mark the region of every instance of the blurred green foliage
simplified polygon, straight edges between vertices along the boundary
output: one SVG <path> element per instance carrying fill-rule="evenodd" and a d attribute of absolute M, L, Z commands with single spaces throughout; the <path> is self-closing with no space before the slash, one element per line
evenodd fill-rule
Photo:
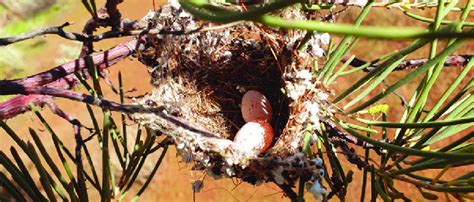
<path fill-rule="evenodd" d="M 0 37 L 5 37 L 12 36 L 40 29 L 46 27 L 58 22 L 58 16 L 65 15 L 67 11 L 71 9 L 72 5 L 70 0 L 42 0 L 46 3 L 37 3 L 41 1 L 29 0 L 16 2 L 6 2 L 0 3 Z M 4 47 L 0 47 L 0 78 L 15 78 L 25 76 L 25 69 L 37 68 L 42 66 L 42 61 L 37 59 L 34 60 L 28 59 L 41 53 L 45 50 L 46 39 L 39 37 L 37 38 L 17 43 Z M 77 56 L 80 50 L 74 46 L 64 44 L 60 44 L 58 49 L 63 57 L 54 60 L 55 64 L 60 64 Z M 16 8 L 24 4 L 28 6 L 22 10 Z M 8 95 L 0 98 L 1 101 L 8 99 Z M 42 4 L 37 6 L 31 6 L 35 3 Z M 22 12 L 30 12 L 28 13 L 20 13 Z"/>

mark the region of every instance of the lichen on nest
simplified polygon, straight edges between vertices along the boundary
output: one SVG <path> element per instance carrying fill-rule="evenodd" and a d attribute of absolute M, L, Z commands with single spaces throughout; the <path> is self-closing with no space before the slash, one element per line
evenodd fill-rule
<path fill-rule="evenodd" d="M 185 160 L 195 162 L 195 169 L 206 169 L 208 174 L 217 178 L 222 176 L 237 177 L 254 184 L 264 181 L 272 181 L 292 185 L 300 176 L 305 176 L 316 183 L 323 173 L 320 160 L 316 157 L 310 158 L 301 153 L 304 134 L 309 125 L 318 130 L 320 120 L 330 115 L 330 106 L 326 102 L 327 94 L 325 89 L 312 78 L 310 71 L 315 60 L 323 55 L 324 50 L 321 46 L 328 42 L 328 34 L 313 34 L 304 50 L 298 50 L 306 32 L 297 30 L 285 30 L 269 28 L 249 22 L 242 22 L 232 26 L 221 26 L 220 30 L 200 31 L 183 35 L 156 35 L 152 52 L 139 54 L 139 59 L 148 66 L 154 89 L 151 95 L 139 101 L 138 104 L 147 107 L 161 107 L 165 112 L 182 120 L 180 125 L 150 114 L 133 114 L 135 120 L 151 129 L 159 131 L 171 137 Z M 275 132 L 272 148 L 263 154 L 241 150 L 232 140 L 234 135 L 244 123 L 239 106 L 243 93 L 247 90 L 257 90 L 263 93 L 270 101 L 274 112 L 271 124 Z M 150 12 L 145 19 L 152 28 L 165 29 L 169 31 L 188 32 L 195 30 L 200 26 L 207 28 L 215 26 L 211 24 L 198 21 L 181 9 L 177 2 L 173 1 L 156 12 Z M 304 13 L 294 7 L 280 12 L 280 16 L 305 19 Z"/>

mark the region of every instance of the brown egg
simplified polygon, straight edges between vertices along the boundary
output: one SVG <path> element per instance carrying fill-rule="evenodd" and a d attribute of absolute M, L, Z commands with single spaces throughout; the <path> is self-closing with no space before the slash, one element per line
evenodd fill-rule
<path fill-rule="evenodd" d="M 263 94 L 259 92 L 254 90 L 250 90 L 245 93 L 242 99 L 241 108 L 242 115 L 245 122 L 258 121 L 262 121 L 271 122 L 272 118 L 272 108 L 269 101 L 268 100 Z"/>
<path fill-rule="evenodd" d="M 269 123 L 262 121 L 258 122 L 249 122 L 244 125 L 237 133 L 234 139 L 234 142 L 239 145 L 239 148 L 245 151 L 250 151 L 259 153 L 263 152 L 267 150 L 271 144 L 274 136 L 272 127 Z"/>

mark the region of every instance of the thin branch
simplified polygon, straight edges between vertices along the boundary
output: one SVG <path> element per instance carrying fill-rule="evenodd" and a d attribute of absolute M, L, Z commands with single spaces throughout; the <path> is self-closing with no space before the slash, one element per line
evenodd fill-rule
<path fill-rule="evenodd" d="M 64 28 L 72 24 L 67 22 L 60 26 L 51 27 L 45 28 L 30 32 L 21 34 L 14 36 L 4 38 L 0 38 L 0 46 L 6 46 L 18 42 L 34 38 L 39 36 L 46 35 L 50 34 L 59 36 L 69 40 L 84 42 L 95 42 L 106 39 L 113 38 L 122 37 L 127 36 L 138 35 L 143 32 L 142 28 L 137 21 L 125 19 L 120 21 L 121 31 L 112 31 L 106 32 L 102 34 L 96 35 L 81 34 L 77 33 L 64 31 Z M 165 31 L 161 31 L 153 30 L 152 33 L 157 34 L 174 34 Z"/>
<path fill-rule="evenodd" d="M 358 168 L 361 169 L 370 167 L 370 165 L 360 158 L 359 155 L 357 155 L 354 149 L 349 147 L 346 143 L 346 142 L 339 138 L 330 138 L 331 143 L 335 146 L 341 149 L 341 151 L 346 157 L 349 162 L 353 164 L 357 165 Z"/>
<path fill-rule="evenodd" d="M 414 180 L 400 175 L 396 175 L 394 176 L 390 176 L 395 179 L 409 183 L 415 185 L 415 186 L 434 191 L 441 192 L 447 192 L 464 193 L 468 193 L 472 192 L 473 189 L 474 191 L 474 187 L 470 186 L 449 186 L 441 184 L 442 185 L 435 185 L 425 182 Z"/>
<path fill-rule="evenodd" d="M 59 116 L 63 118 L 72 124 L 74 132 L 76 142 L 75 155 L 75 162 L 78 167 L 77 168 L 77 185 L 80 187 L 77 189 L 79 196 L 87 198 L 88 193 L 87 192 L 84 175 L 84 168 L 82 158 L 81 148 L 83 147 L 83 140 L 81 134 L 81 127 L 83 127 L 79 120 L 69 115 L 58 107 L 53 101 L 46 103 L 53 112 L 54 113 Z"/>
<path fill-rule="evenodd" d="M 95 42 L 100 41 L 106 39 L 116 38 L 130 36 L 136 36 L 145 34 L 162 35 L 186 35 L 198 32 L 210 31 L 218 29 L 223 29 L 225 26 L 220 26 L 204 28 L 200 27 L 194 30 L 188 31 L 172 31 L 165 29 L 148 29 L 150 30 L 141 29 L 136 21 L 127 20 L 123 26 L 128 28 L 123 31 L 110 31 L 95 35 L 87 35 L 71 32 L 67 32 L 62 29 L 71 24 L 67 22 L 60 26 L 46 28 L 14 36 L 4 38 L 0 38 L 0 46 L 6 46 L 11 44 L 40 36 L 49 34 L 53 35 L 57 35 L 69 40 L 84 42 Z M 225 25 L 228 26 L 234 26 L 233 22 Z"/>
<path fill-rule="evenodd" d="M 120 16 L 121 18 L 119 11 L 116 8 L 116 3 L 115 6 L 111 5 L 110 1 L 108 0 L 104 6 L 100 8 L 97 12 L 95 12 L 92 18 L 88 20 L 84 26 L 82 33 L 86 34 L 87 35 L 93 35 L 94 32 L 100 27 L 108 27 L 108 26 L 112 27 L 112 31 L 120 31 L 119 27 L 120 23 L 115 21 L 120 21 Z M 82 50 L 80 56 L 81 57 L 82 57 L 93 52 L 93 45 L 92 41 L 86 41 L 84 42 L 83 43 Z M 118 16 L 116 14 L 117 19 L 110 20 L 107 6 L 110 10 L 114 10 L 114 6 L 116 11 L 117 10 Z"/>
<path fill-rule="evenodd" d="M 70 25 L 70 24 L 71 23 L 67 22 L 63 24 L 63 25 L 55 27 L 51 27 L 37 30 L 32 32 L 20 34 L 16 36 L 8 37 L 4 38 L 0 38 L 0 46 L 5 46 L 14 43 L 37 37 L 38 36 L 50 34 L 54 34 L 70 40 L 80 41 L 84 41 L 88 40 L 88 37 L 84 36 L 85 35 L 75 33 L 67 32 L 64 31 L 63 28 Z"/>
<path fill-rule="evenodd" d="M 473 59 L 473 55 L 456 55 L 454 56 L 448 56 L 444 64 L 444 66 L 464 66 L 469 62 L 472 57 Z M 428 62 L 428 59 L 411 59 L 409 60 L 403 61 L 393 70 L 396 71 L 414 69 Z M 377 62 L 380 62 L 377 60 L 369 62 L 368 62 L 358 58 L 355 58 L 350 62 L 350 66 L 354 67 L 358 67 L 368 64 L 366 63 L 371 63 L 370 67 L 364 68 L 364 72 L 369 72 L 374 70 L 378 68 Z M 345 55 L 341 61 L 343 63 L 344 63 L 348 61 L 350 57 L 350 55 Z"/>
<path fill-rule="evenodd" d="M 122 3 L 124 1 L 122 0 L 107 0 L 105 7 L 109 18 L 109 22 L 108 24 L 112 27 L 112 31 L 115 31 L 120 30 L 120 24 L 121 14 L 119 10 L 117 8 L 118 4 Z"/>
<path fill-rule="evenodd" d="M 206 29 L 206 28 L 199 27 L 195 29 L 188 31 L 181 30 L 177 31 L 173 31 L 165 29 L 148 29 L 150 30 L 143 29 L 124 31 L 116 31 L 104 32 L 106 33 L 91 36 L 91 41 L 99 41 L 105 39 L 122 37 L 127 36 L 138 36 L 146 34 L 159 35 L 186 35 L 204 31 L 212 31 L 214 27 L 210 27 Z M 217 29 L 221 29 L 221 27 L 217 27 Z"/>
<path fill-rule="evenodd" d="M 330 138 L 332 142 L 335 141 L 339 142 L 339 144 L 344 144 L 349 143 L 357 145 L 367 149 L 371 149 L 375 151 L 379 155 L 381 151 L 381 148 L 377 146 L 373 145 L 370 144 L 349 134 L 346 134 L 341 131 L 335 126 L 332 124 L 328 122 L 323 122 L 325 127 L 327 128 L 328 136 Z"/>
<path fill-rule="evenodd" d="M 16 90 L 19 86 L 39 86 L 44 85 L 47 87 L 59 89 L 70 89 L 78 83 L 77 79 L 73 73 L 76 71 L 82 73 L 85 78 L 89 77 L 88 71 L 83 71 L 85 68 L 84 57 L 54 68 L 48 71 L 22 79 L 14 80 L 6 80 L 0 81 L 0 89 L 4 91 L 12 91 L 14 95 Z M 25 112 L 31 110 L 29 103 L 31 103 L 37 106 L 42 106 L 52 98 L 47 95 L 21 95 L 4 102 L 0 102 L 0 119 L 8 119 Z M 105 69 L 131 54 L 132 54 L 142 41 L 133 40 L 117 46 L 109 50 L 97 53 L 91 56 L 94 64 L 98 67 L 99 71 Z"/>
<path fill-rule="evenodd" d="M 85 62 L 86 56 L 67 63 L 56 67 L 44 72 L 24 78 L 20 79 L 12 80 L 4 80 L 0 81 L 0 87 L 2 92 L 14 91 L 17 90 L 11 87 L 26 86 L 39 86 L 47 84 L 57 80 L 78 71 L 80 72 L 86 67 Z M 132 40 L 117 46 L 111 49 L 101 52 L 95 53 L 86 57 L 91 57 L 93 64 L 98 65 L 105 65 L 104 69 L 110 66 L 110 62 L 113 61 L 120 60 L 132 54 L 137 46 L 137 40 Z"/>
<path fill-rule="evenodd" d="M 140 113 L 153 114 L 179 127 L 181 127 L 191 132 L 199 134 L 206 137 L 216 137 L 216 135 L 206 131 L 196 128 L 186 121 L 173 116 L 166 113 L 163 108 L 145 108 L 138 105 L 124 105 L 89 95 L 68 90 L 58 89 L 48 87 L 38 86 L 27 87 L 23 86 L 16 86 L 15 91 L 7 90 L 0 89 L 0 95 L 21 94 L 28 95 L 33 94 L 48 95 L 54 97 L 60 97 L 100 107 L 104 109 L 130 114 L 135 113 Z"/>

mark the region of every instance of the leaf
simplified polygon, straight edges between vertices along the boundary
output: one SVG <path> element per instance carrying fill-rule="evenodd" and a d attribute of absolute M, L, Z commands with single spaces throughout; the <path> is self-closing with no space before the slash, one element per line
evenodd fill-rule
<path fill-rule="evenodd" d="M 373 115 L 383 113 L 387 113 L 388 109 L 389 109 L 389 105 L 387 104 L 378 104 L 380 105 L 371 106 L 367 111 L 368 114 Z"/>
<path fill-rule="evenodd" d="M 422 191 L 421 193 L 423 197 L 424 198 L 428 200 L 438 200 L 439 198 L 437 195 L 427 192 Z"/>

